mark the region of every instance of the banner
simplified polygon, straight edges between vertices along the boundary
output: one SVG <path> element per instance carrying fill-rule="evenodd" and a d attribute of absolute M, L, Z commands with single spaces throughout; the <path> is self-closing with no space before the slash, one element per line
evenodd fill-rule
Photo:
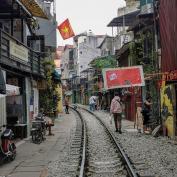
<path fill-rule="evenodd" d="M 131 66 L 133 67 L 128 67 L 114 68 L 104 69 L 102 70 L 103 74 L 104 82 L 104 88 L 107 89 L 121 88 L 128 87 L 141 86 L 145 86 L 144 77 L 142 66 Z"/>

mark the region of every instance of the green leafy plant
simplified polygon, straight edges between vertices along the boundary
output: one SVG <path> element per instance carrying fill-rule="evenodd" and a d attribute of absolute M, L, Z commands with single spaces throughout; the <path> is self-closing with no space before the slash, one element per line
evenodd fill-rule
<path fill-rule="evenodd" d="M 156 60 L 154 48 L 153 35 L 151 31 L 149 30 L 147 31 L 140 31 L 136 36 L 134 41 L 129 44 L 129 50 L 130 48 L 129 57 L 130 62 L 131 60 L 131 65 L 142 65 L 143 67 L 144 73 L 147 74 L 154 72 L 155 72 L 156 68 Z"/>
<path fill-rule="evenodd" d="M 115 68 L 117 63 L 116 60 L 115 56 L 113 56 L 109 55 L 109 56 L 97 58 L 93 60 L 90 64 L 93 68 L 99 69 L 108 68 Z"/>
<path fill-rule="evenodd" d="M 39 101 L 40 99 L 40 107 L 44 109 L 46 113 L 49 112 L 54 112 L 52 111 L 56 110 L 58 101 L 60 100 L 60 96 L 57 92 L 56 89 L 59 83 L 54 80 L 53 78 L 53 74 L 55 70 L 55 66 L 54 61 L 51 60 L 43 62 L 45 73 L 46 89 L 41 91 L 40 92 L 40 96 Z"/>

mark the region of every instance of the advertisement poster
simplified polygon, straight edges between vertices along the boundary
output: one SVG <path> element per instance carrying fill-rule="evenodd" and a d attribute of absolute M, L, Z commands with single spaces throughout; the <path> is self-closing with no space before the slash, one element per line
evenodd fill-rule
<path fill-rule="evenodd" d="M 104 69 L 102 70 L 103 74 L 104 82 L 104 88 L 106 89 L 123 88 L 128 87 L 141 86 L 145 86 L 144 77 L 142 66 L 133 66 L 131 67 L 126 67 L 114 68 Z"/>

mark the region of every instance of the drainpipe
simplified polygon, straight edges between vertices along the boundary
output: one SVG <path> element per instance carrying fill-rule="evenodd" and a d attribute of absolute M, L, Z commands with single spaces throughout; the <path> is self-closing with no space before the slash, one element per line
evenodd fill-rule
<path fill-rule="evenodd" d="M 153 8 L 154 12 L 153 12 L 154 28 L 154 38 L 155 52 L 155 56 L 154 58 L 156 63 L 155 64 L 156 68 L 156 72 L 159 73 L 160 73 L 160 68 L 158 58 L 158 33 L 157 29 L 156 14 L 158 13 L 156 7 L 156 0 L 154 0 L 153 3 Z M 158 90 L 158 97 L 159 99 L 157 100 L 158 104 L 159 110 L 158 116 L 161 117 L 161 103 L 160 105 L 161 101 L 160 94 L 160 90 Z M 161 119 L 160 122 L 158 123 L 161 123 Z"/>

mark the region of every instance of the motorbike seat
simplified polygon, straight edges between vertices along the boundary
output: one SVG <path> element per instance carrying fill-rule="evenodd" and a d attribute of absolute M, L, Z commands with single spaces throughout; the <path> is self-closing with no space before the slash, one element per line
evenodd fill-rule
<path fill-rule="evenodd" d="M 31 132 L 37 131 L 39 129 L 37 128 L 33 128 L 32 127 Z"/>
<path fill-rule="evenodd" d="M 2 133 L 1 137 L 4 138 L 9 138 L 14 136 L 13 131 L 11 129 L 7 129 Z"/>

